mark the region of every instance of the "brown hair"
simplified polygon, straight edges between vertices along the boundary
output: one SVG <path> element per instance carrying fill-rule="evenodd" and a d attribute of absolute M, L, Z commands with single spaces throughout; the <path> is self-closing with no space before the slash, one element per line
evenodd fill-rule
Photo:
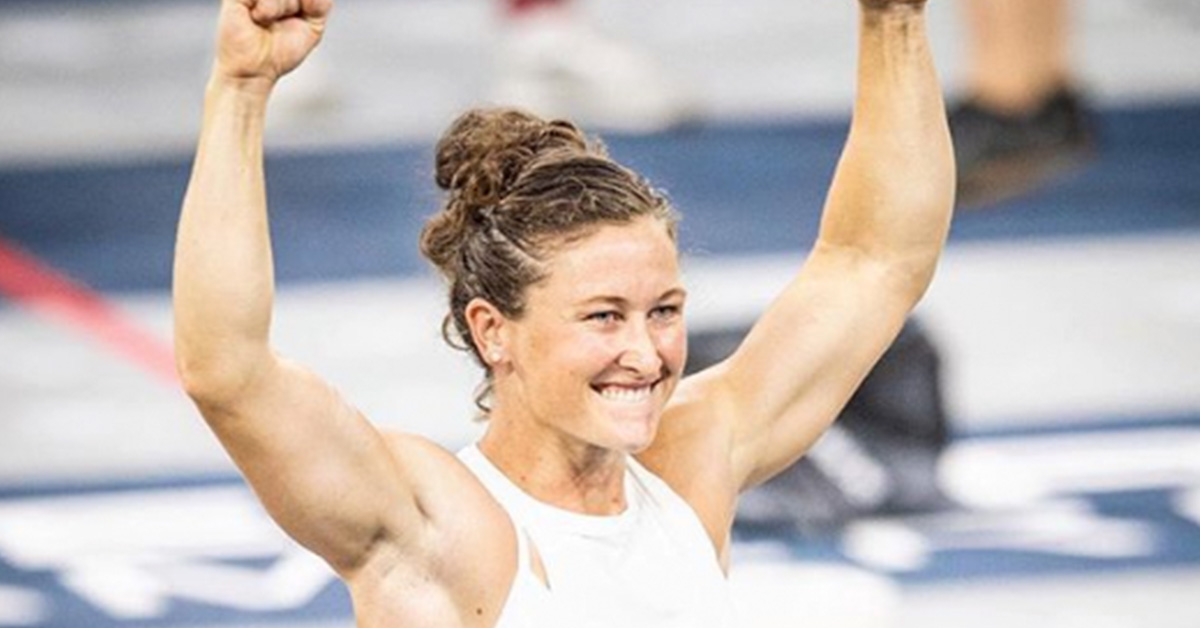
<path fill-rule="evenodd" d="M 600 225 L 627 223 L 643 215 L 661 219 L 674 239 L 678 218 L 663 195 L 635 173 L 610 159 L 601 143 L 589 139 L 572 123 L 560 120 L 547 121 L 526 112 L 510 109 L 475 109 L 463 114 L 449 127 L 437 144 L 435 178 L 439 187 L 448 192 L 443 209 L 428 220 L 420 237 L 421 252 L 436 266 L 449 285 L 449 312 L 443 324 L 443 335 L 450 346 L 470 352 L 484 369 L 488 367 L 472 338 L 465 316 L 466 305 L 475 297 L 486 299 L 510 319 L 522 316 L 526 288 L 546 277 L 545 262 L 554 247 L 584 237 Z M 490 369 L 483 390 L 475 402 L 486 412 L 483 402 L 490 392 Z"/>

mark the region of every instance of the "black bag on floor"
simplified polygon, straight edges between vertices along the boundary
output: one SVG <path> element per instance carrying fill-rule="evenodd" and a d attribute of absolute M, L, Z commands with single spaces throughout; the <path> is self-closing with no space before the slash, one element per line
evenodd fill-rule
<path fill-rule="evenodd" d="M 735 525 L 738 532 L 824 534 L 858 516 L 929 511 L 947 506 L 947 501 L 938 488 L 936 472 L 938 458 L 947 445 L 949 434 L 940 380 L 940 362 L 937 348 L 919 324 L 910 319 L 850 400 L 833 426 L 801 460 L 768 482 L 742 496 Z M 749 331 L 741 328 L 694 333 L 689 339 L 690 353 L 686 371 L 695 373 L 729 356 Z"/>

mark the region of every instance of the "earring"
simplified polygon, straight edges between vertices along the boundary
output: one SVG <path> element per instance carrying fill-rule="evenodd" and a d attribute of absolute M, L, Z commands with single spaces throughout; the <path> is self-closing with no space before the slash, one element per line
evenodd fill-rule
<path fill-rule="evenodd" d="M 498 363 L 503 357 L 501 352 L 497 349 L 491 349 L 488 354 L 488 358 L 489 362 L 494 363 Z"/>

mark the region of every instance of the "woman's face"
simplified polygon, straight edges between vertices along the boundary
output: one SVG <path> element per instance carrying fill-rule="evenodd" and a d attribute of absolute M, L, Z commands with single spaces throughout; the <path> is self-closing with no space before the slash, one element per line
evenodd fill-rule
<path fill-rule="evenodd" d="M 503 410 L 515 410 L 560 436 L 604 449 L 636 453 L 652 443 L 662 412 L 680 377 L 686 357 L 686 332 L 683 315 L 685 293 L 681 284 L 677 250 L 663 223 L 654 218 L 643 218 L 628 224 L 607 226 L 554 252 L 548 261 L 548 277 L 528 289 L 524 316 L 508 325 L 508 343 L 511 368 L 501 404 L 517 403 Z"/>

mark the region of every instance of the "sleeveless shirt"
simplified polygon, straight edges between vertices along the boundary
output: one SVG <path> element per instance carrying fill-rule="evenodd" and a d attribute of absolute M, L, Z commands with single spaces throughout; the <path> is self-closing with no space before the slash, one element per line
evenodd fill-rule
<path fill-rule="evenodd" d="M 727 583 L 711 541 L 693 509 L 663 481 L 630 457 L 625 476 L 626 510 L 616 516 L 595 516 L 571 512 L 542 502 L 524 493 L 472 444 L 457 454 L 508 513 L 518 533 L 518 570 L 496 628 L 728 628 L 734 625 Z M 546 571 L 546 585 L 533 572 L 531 544 L 536 550 Z"/>

